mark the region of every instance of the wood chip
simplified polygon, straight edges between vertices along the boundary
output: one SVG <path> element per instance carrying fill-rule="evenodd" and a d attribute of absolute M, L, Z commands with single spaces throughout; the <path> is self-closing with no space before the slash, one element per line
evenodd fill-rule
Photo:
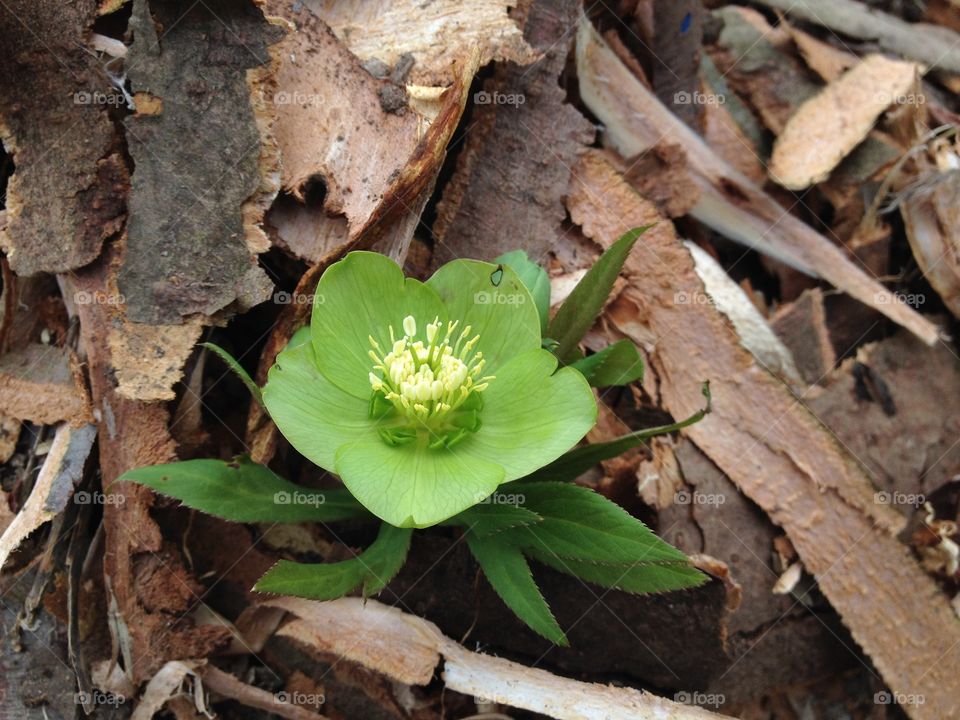
<path fill-rule="evenodd" d="M 266 601 L 263 605 L 282 609 L 300 618 L 281 627 L 277 634 L 307 643 L 323 652 L 331 652 L 374 669 L 407 684 L 425 685 L 431 681 L 440 658 L 437 646 L 436 628 L 431 623 L 405 614 L 401 610 L 372 601 L 364 601 L 358 598 L 349 598 L 323 603 L 292 597 Z"/>
<path fill-rule="evenodd" d="M 158 326 L 126 322 L 118 322 L 111 327 L 108 342 L 118 381 L 117 392 L 125 398 L 148 401 L 171 400 L 176 396 L 173 387 L 180 379 L 185 364 L 201 334 L 203 327 L 196 322 L 179 325 Z"/>
<path fill-rule="evenodd" d="M 815 384 L 823 380 L 836 364 L 838 359 L 827 328 L 823 294 L 819 287 L 806 291 L 795 301 L 780 308 L 771 320 L 772 329 L 790 350 L 802 377 L 808 384 Z"/>
<path fill-rule="evenodd" d="M 273 99 L 277 116 L 273 131 L 282 155 L 281 186 L 302 201 L 311 181 L 322 177 L 325 188 L 324 208 L 328 214 L 344 214 L 353 231 L 364 226 L 378 204 L 417 146 L 418 117 L 412 112 L 397 114 L 385 111 L 380 102 L 379 90 L 385 84 L 365 71 L 361 63 L 311 11 L 301 6 L 299 12 L 280 2 L 274 2 L 269 10 L 296 24 L 296 28 L 281 43 L 281 60 Z"/>
<path fill-rule="evenodd" d="M 31 421 L 40 424 L 51 424 L 62 421 L 81 424 L 91 421 L 90 402 L 78 362 L 69 350 L 61 347 L 31 343 L 0 357 L 0 413 L 14 419 Z"/>
<path fill-rule="evenodd" d="M 826 179 L 841 160 L 866 138 L 881 113 L 909 92 L 920 69 L 916 64 L 888 59 L 881 55 L 871 55 L 805 103 L 792 115 L 775 143 L 769 168 L 770 175 L 777 182 L 790 190 L 801 190 Z"/>
<path fill-rule="evenodd" d="M 0 464 L 6 463 L 13 455 L 16 449 L 17 442 L 19 438 L 22 425 L 21 421 L 5 415 L 0 415 Z"/>
<path fill-rule="evenodd" d="M 859 58 L 846 50 L 836 47 L 784 22 L 786 29 L 807 65 L 825 81 L 832 82 L 859 62 Z"/>

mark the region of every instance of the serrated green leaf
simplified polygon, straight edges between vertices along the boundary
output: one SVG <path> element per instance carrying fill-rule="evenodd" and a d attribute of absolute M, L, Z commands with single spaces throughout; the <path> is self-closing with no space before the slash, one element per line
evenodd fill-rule
<path fill-rule="evenodd" d="M 630 340 L 625 339 L 617 342 L 598 352 L 574 362 L 570 366 L 581 372 L 591 386 L 600 388 L 618 385 L 625 385 L 642 379 L 644 370 L 643 360 L 638 349 Z"/>
<path fill-rule="evenodd" d="M 129 471 L 120 476 L 116 482 L 130 481 L 145 485 L 159 493 L 176 499 L 188 507 L 228 520 L 239 522 L 327 522 L 372 516 L 344 489 L 314 490 L 299 486 L 280 477 L 265 466 L 251 462 L 248 458 L 238 458 L 230 462 L 213 459 L 199 459 L 145 467 Z"/>
<path fill-rule="evenodd" d="M 545 332 L 549 318 L 550 296 L 551 287 L 549 277 L 544 269 L 538 264 L 530 260 L 526 252 L 522 250 L 516 250 L 502 254 L 493 261 L 512 268 L 532 295 L 540 320 L 541 332 Z"/>
<path fill-rule="evenodd" d="M 364 597 L 378 593 L 399 571 L 407 556 L 412 530 L 398 528 L 383 522 L 376 540 L 363 553 L 342 562 L 307 564 L 281 560 L 259 579 L 254 590 L 319 600 L 330 600 L 339 598 L 362 586 Z"/>
<path fill-rule="evenodd" d="M 616 589 L 636 594 L 663 592 L 700 586 L 708 580 L 707 576 L 687 562 L 679 563 L 637 563 L 625 565 L 603 565 L 566 558 L 534 548 L 528 547 L 525 551 L 530 558 L 564 573 L 604 587 Z"/>
<path fill-rule="evenodd" d="M 546 335 L 556 340 L 558 344 L 555 353 L 562 363 L 571 363 L 577 360 L 576 350 L 578 344 L 600 313 L 613 287 L 615 281 L 637 239 L 652 225 L 629 230 L 605 252 L 583 277 L 560 308 L 549 325 Z"/>
<path fill-rule="evenodd" d="M 262 576 L 255 586 L 253 590 L 318 600 L 333 600 L 344 596 L 356 589 L 364 582 L 363 567 L 354 559 L 335 563 L 305 564 L 281 560 Z"/>
<path fill-rule="evenodd" d="M 566 637 L 553 615 L 547 603 L 534 580 L 527 561 L 516 547 L 494 535 L 481 537 L 473 533 L 467 533 L 467 542 L 488 581 L 507 606 L 530 628 L 555 644 L 564 646 L 569 645 Z"/>
<path fill-rule="evenodd" d="M 543 517 L 539 523 L 505 530 L 498 536 L 515 546 L 562 557 L 594 563 L 620 565 L 638 563 L 682 563 L 688 561 L 684 554 L 659 538 L 640 521 L 632 516 L 619 506 L 594 491 L 574 484 L 559 482 L 517 482 L 510 489 L 525 496 L 524 507 Z"/>
<path fill-rule="evenodd" d="M 679 430 L 698 422 L 711 411 L 711 398 L 708 381 L 702 385 L 702 392 L 707 401 L 705 407 L 684 420 L 679 422 L 633 432 L 611 441 L 584 445 L 566 453 L 556 460 L 531 474 L 527 479 L 536 481 L 547 480 L 572 481 L 600 462 L 613 458 L 643 443 L 650 438 Z"/>
<path fill-rule="evenodd" d="M 261 390 L 247 372 L 234 357 L 221 347 L 211 342 L 200 343 L 201 346 L 210 350 L 224 361 L 230 370 L 234 372 L 245 385 L 252 396 L 262 407 L 263 405 Z"/>
<path fill-rule="evenodd" d="M 455 516 L 445 523 L 449 525 L 463 525 L 475 534 L 481 536 L 487 535 L 511 528 L 537 523 L 541 518 L 535 513 L 527 509 L 511 504 L 503 504 L 495 502 L 489 502 L 473 506 Z"/>

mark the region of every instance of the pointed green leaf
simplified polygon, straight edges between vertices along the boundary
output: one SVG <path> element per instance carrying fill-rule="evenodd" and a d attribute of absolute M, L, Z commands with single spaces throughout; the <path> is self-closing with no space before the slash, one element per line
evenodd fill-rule
<path fill-rule="evenodd" d="M 644 368 L 643 360 L 637 347 L 629 340 L 623 339 L 605 348 L 601 351 L 572 363 L 570 366 L 582 373 L 592 387 L 600 388 L 618 385 L 625 385 L 642 379 Z"/>
<path fill-rule="evenodd" d="M 551 292 L 550 279 L 543 267 L 529 259 L 527 253 L 522 250 L 515 250 L 498 256 L 494 261 L 512 268 L 517 274 L 532 296 L 540 319 L 541 333 L 545 333 L 548 324 Z"/>
<path fill-rule="evenodd" d="M 611 441 L 584 445 L 568 452 L 553 462 L 541 468 L 529 476 L 528 480 L 550 480 L 571 481 L 578 477 L 598 463 L 612 458 L 642 444 L 650 438 L 679 430 L 700 421 L 711 409 L 711 399 L 708 381 L 701 387 L 707 402 L 706 406 L 683 421 L 630 433 Z"/>
<path fill-rule="evenodd" d="M 603 254 L 589 270 L 557 312 L 549 326 L 546 335 L 559 343 L 554 353 L 563 363 L 571 363 L 577 359 L 576 350 L 578 344 L 598 316 L 612 289 L 615 281 L 636 241 L 651 225 L 630 230 L 608 249 Z"/>
<path fill-rule="evenodd" d="M 466 526 L 468 530 L 479 536 L 491 534 L 514 527 L 533 524 L 542 519 L 535 513 L 517 505 L 497 502 L 496 497 L 502 493 L 498 492 L 492 496 L 493 501 L 479 504 L 467 509 L 450 519 L 445 524 Z"/>
<path fill-rule="evenodd" d="M 469 532 L 466 538 L 470 549 L 490 584 L 508 607 L 530 628 L 555 644 L 565 646 L 569 644 L 566 638 L 532 576 L 528 563 L 517 548 L 495 536 L 481 537 Z"/>
<path fill-rule="evenodd" d="M 221 347 L 211 342 L 200 343 L 201 347 L 207 348 L 223 360 L 229 369 L 235 373 L 244 384 L 255 400 L 262 406 L 261 390 L 247 372 L 234 357 Z"/>
<path fill-rule="evenodd" d="M 337 563 L 305 564 L 281 560 L 262 576 L 255 586 L 253 590 L 320 600 L 333 600 L 345 596 L 360 586 L 363 581 L 363 568 L 355 558 Z"/>
<path fill-rule="evenodd" d="M 363 553 L 345 561 L 330 563 L 305 564 L 282 560 L 270 569 L 256 584 L 254 590 L 319 600 L 330 600 L 339 598 L 362 586 L 365 596 L 376 594 L 393 578 L 403 565 L 409 548 L 412 530 L 396 528 L 384 522 L 381 526 L 377 539 Z"/>
<path fill-rule="evenodd" d="M 562 558 L 555 554 L 537 548 L 529 547 L 524 550 L 530 558 L 547 565 L 561 572 L 607 588 L 617 589 L 636 594 L 663 592 L 700 586 L 708 580 L 707 576 L 687 562 L 667 563 L 638 563 L 623 565 L 609 565 L 592 563 L 568 558 Z"/>
<path fill-rule="evenodd" d="M 297 485 L 280 477 L 264 466 L 252 462 L 247 458 L 239 458 L 229 462 L 213 459 L 199 459 L 145 467 L 129 471 L 120 476 L 116 482 L 130 481 L 145 485 L 159 493 L 176 499 L 188 507 L 228 520 L 239 522 L 329 522 L 353 518 L 370 517 L 366 510 L 344 489 L 316 490 Z"/>
<path fill-rule="evenodd" d="M 682 563 L 688 560 L 683 553 L 660 539 L 639 520 L 633 517 L 622 508 L 594 491 L 571 483 L 555 482 L 518 482 L 511 486 L 511 491 L 525 495 L 525 507 L 543 517 L 539 523 L 505 530 L 497 536 L 517 546 L 565 558 L 612 565 L 639 563 Z"/>

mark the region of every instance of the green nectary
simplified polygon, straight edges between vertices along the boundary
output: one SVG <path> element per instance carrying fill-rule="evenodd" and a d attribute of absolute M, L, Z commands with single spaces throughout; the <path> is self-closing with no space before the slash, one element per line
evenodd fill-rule
<path fill-rule="evenodd" d="M 263 400 L 280 430 L 296 449 L 319 466 L 338 474 L 352 494 L 379 518 L 398 527 L 424 527 L 444 521 L 489 496 L 500 484 L 521 478 L 549 463 L 576 444 L 597 420 L 594 396 L 583 376 L 571 367 L 558 370 L 556 357 L 541 348 L 541 320 L 527 288 L 510 268 L 472 260 L 455 260 L 441 268 L 425 283 L 406 277 L 392 260 L 376 253 L 356 252 L 328 268 L 318 284 L 310 327 L 299 332 L 280 355 L 263 391 Z"/>

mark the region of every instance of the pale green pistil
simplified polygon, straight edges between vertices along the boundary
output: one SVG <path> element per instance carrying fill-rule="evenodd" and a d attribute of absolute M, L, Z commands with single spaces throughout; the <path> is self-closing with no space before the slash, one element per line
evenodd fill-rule
<path fill-rule="evenodd" d="M 379 434 L 388 444 L 397 445 L 420 438 L 429 447 L 448 447 L 480 427 L 481 394 L 494 376 L 480 376 L 485 363 L 481 352 L 473 352 L 480 335 L 470 338 L 471 327 L 467 326 L 455 337 L 458 321 L 448 322 L 442 338 L 439 318 L 426 325 L 426 344 L 417 338 L 417 322 L 411 315 L 403 320 L 403 338 L 397 339 L 392 325 L 389 330 L 392 347 L 387 354 L 381 356 L 381 348 L 373 337 L 369 338 L 372 348 L 369 354 L 374 363 L 369 379 L 373 392 L 370 411 L 372 417 L 384 420 Z"/>

